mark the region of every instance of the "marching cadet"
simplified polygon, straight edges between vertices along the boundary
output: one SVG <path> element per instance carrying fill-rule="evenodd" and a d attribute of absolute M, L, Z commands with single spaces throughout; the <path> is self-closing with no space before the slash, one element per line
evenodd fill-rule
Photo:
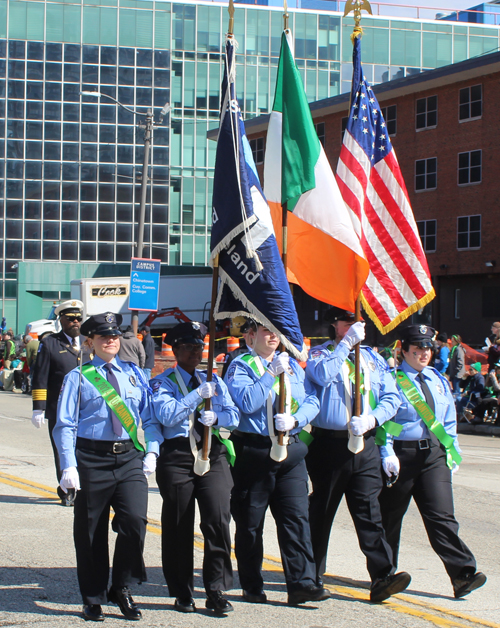
<path fill-rule="evenodd" d="M 60 485 L 64 491 L 77 490 L 74 508 L 74 539 L 76 551 L 78 580 L 83 600 L 83 615 L 85 620 L 104 621 L 101 605 L 109 601 L 117 604 L 126 619 L 141 620 L 141 612 L 133 601 L 129 587 L 133 582 L 146 581 L 143 553 L 147 519 L 148 486 L 146 477 L 154 471 L 160 444 L 154 426 L 144 417 L 143 424 L 147 445 L 147 455 L 138 440 L 137 431 L 141 416 L 149 402 L 148 388 L 142 372 L 135 364 L 123 362 L 117 357 L 121 333 L 118 328 L 122 321 L 121 315 L 109 312 L 91 317 L 80 327 L 95 355 L 91 362 L 73 370 L 64 379 L 58 406 L 58 418 L 53 434 L 63 469 Z M 112 527 L 117 534 L 113 560 L 112 585 L 108 592 L 109 566 L 108 537 L 110 506 L 114 511 Z"/>
<path fill-rule="evenodd" d="M 170 595 L 175 598 L 174 609 L 180 612 L 188 613 L 196 611 L 194 599 L 193 555 L 195 499 L 199 507 L 201 522 L 200 526 L 204 537 L 203 580 L 207 596 L 205 607 L 219 615 L 234 610 L 222 591 L 232 588 L 231 544 L 230 533 L 230 495 L 232 480 L 226 456 L 228 452 L 225 442 L 218 434 L 218 427 L 231 428 L 238 423 L 238 413 L 223 381 L 215 375 L 213 382 L 207 382 L 207 373 L 196 368 L 201 362 L 204 343 L 200 324 L 195 322 L 179 324 L 168 331 L 165 342 L 172 346 L 178 364 L 151 380 L 152 394 L 151 412 L 164 440 L 160 450 L 156 474 L 157 483 L 163 500 L 162 515 L 162 567 Z M 205 427 L 212 428 L 209 464 L 200 463 L 200 449 Z M 210 398 L 212 410 L 204 410 L 204 400 Z"/>
<path fill-rule="evenodd" d="M 410 575 L 404 572 L 396 574 L 390 547 L 385 538 L 378 498 L 382 488 L 382 477 L 379 451 L 375 443 L 375 428 L 382 425 L 394 415 L 400 403 L 394 381 L 383 359 L 365 345 L 360 350 L 363 391 L 363 411 L 360 416 L 352 416 L 354 368 L 352 348 L 365 338 L 364 322 L 355 322 L 354 313 L 335 307 L 327 311 L 326 320 L 331 323 L 329 330 L 331 340 L 312 349 L 306 367 L 306 377 L 316 385 L 321 410 L 312 423 L 312 440 L 306 460 L 307 467 L 312 484 L 309 513 L 318 584 L 326 570 L 327 550 L 332 524 L 339 505 L 344 494 L 354 523 L 360 547 L 365 556 L 371 580 L 370 601 L 380 602 L 405 589 L 410 583 Z"/>
<path fill-rule="evenodd" d="M 288 604 L 296 605 L 309 601 L 319 601 L 329 598 L 329 591 L 315 584 L 316 576 L 307 514 L 308 508 L 307 472 L 304 460 L 308 447 L 299 437 L 299 432 L 317 415 L 319 404 L 311 384 L 305 380 L 303 369 L 285 353 L 276 353 L 279 343 L 278 336 L 260 324 L 250 330 L 251 352 L 232 361 L 226 376 L 229 391 L 240 412 L 240 421 L 237 429 L 232 432 L 231 439 L 235 445 L 236 459 L 233 469 L 234 486 L 231 499 L 231 511 L 236 524 L 235 550 L 244 599 L 251 603 L 264 603 L 268 600 L 263 588 L 261 569 L 263 558 L 263 529 L 266 510 L 269 505 L 275 521 L 288 594 Z M 276 409 L 278 384 L 277 375 L 285 372 L 287 402 L 283 414 Z M 285 447 L 278 445 L 275 429 L 285 433 Z"/>
<path fill-rule="evenodd" d="M 83 312 L 83 303 L 78 300 L 70 300 L 62 303 L 55 309 L 55 313 L 59 318 L 62 330 L 57 333 L 45 336 L 40 343 L 32 375 L 32 401 L 33 405 L 32 422 L 35 427 L 40 428 L 47 417 L 49 435 L 53 450 L 58 483 L 61 479 L 61 469 L 58 452 L 52 434 L 57 418 L 57 403 L 62 383 L 66 374 L 79 365 L 89 360 L 89 352 L 87 348 L 83 348 L 85 338 L 80 335 L 80 330 Z M 56 490 L 63 506 L 73 506 L 74 492 L 64 493 L 59 485 Z"/>
<path fill-rule="evenodd" d="M 476 562 L 470 550 L 458 536 L 459 525 L 454 516 L 452 488 L 452 474 L 457 471 L 461 460 L 457 437 L 455 405 L 448 381 L 435 369 L 428 366 L 432 351 L 432 340 L 436 330 L 424 325 L 411 325 L 402 330 L 402 353 L 404 360 L 395 375 L 402 404 L 393 420 L 403 428 L 398 436 L 389 436 L 385 446 L 380 447 L 384 472 L 391 478 L 391 487 L 385 487 L 380 497 L 383 523 L 396 564 L 398 557 L 402 520 L 413 497 L 422 517 L 432 547 L 441 559 L 452 582 L 455 597 L 460 598 L 485 584 L 487 578 L 484 574 L 476 571 Z"/>

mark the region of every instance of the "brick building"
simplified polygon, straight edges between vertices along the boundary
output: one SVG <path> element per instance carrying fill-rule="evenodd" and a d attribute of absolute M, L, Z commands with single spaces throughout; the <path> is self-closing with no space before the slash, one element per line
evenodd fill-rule
<path fill-rule="evenodd" d="M 500 134 L 498 128 L 500 117 L 500 53 L 493 53 L 408 77 L 394 80 L 374 87 L 403 173 L 429 265 L 437 297 L 424 311 L 414 316 L 414 321 L 423 320 L 450 334 L 459 333 L 468 344 L 480 345 L 490 330 L 491 321 L 500 320 Z M 312 102 L 311 109 L 318 133 L 334 171 L 338 160 L 347 116 L 349 94 Z M 247 131 L 257 162 L 263 162 L 267 115 L 246 122 Z"/>

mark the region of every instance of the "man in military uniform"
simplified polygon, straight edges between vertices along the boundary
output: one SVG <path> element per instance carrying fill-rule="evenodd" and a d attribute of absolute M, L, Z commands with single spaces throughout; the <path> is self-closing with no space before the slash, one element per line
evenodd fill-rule
<path fill-rule="evenodd" d="M 486 581 L 486 575 L 476 571 L 476 562 L 470 550 L 457 535 L 459 527 L 454 515 L 452 488 L 452 473 L 456 472 L 461 461 L 457 437 L 455 404 L 448 382 L 436 369 L 429 367 L 434 329 L 424 325 L 411 325 L 402 330 L 402 354 L 404 359 L 395 376 L 401 400 L 401 404 L 393 421 L 403 427 L 398 436 L 388 436 L 386 445 L 380 448 L 384 472 L 392 479 L 392 486 L 384 488 L 380 497 L 383 523 L 389 543 L 392 549 L 395 563 L 398 557 L 402 520 L 413 497 L 422 517 L 431 545 L 443 562 L 452 583 L 455 597 L 459 598 L 482 586 Z"/>
<path fill-rule="evenodd" d="M 62 303 L 55 309 L 55 313 L 59 318 L 62 330 L 58 333 L 45 336 L 40 343 L 32 377 L 32 389 L 33 407 L 32 422 L 35 427 L 40 428 L 47 418 L 50 437 L 54 455 L 58 485 L 57 490 L 63 506 L 73 506 L 74 494 L 65 494 L 59 485 L 61 477 L 61 471 L 58 452 L 51 434 L 56 423 L 58 399 L 64 377 L 69 371 L 90 359 L 88 350 L 82 351 L 82 347 L 85 340 L 80 334 L 80 330 L 83 311 L 83 303 L 78 300 L 70 300 Z"/>
<path fill-rule="evenodd" d="M 330 322 L 330 341 L 311 350 L 306 369 L 306 377 L 315 384 L 320 402 L 320 412 L 312 422 L 313 441 L 310 446 L 306 462 L 313 489 L 310 499 L 309 515 L 318 582 L 326 570 L 327 551 L 331 527 L 337 510 L 344 494 L 354 523 L 360 547 L 365 556 L 371 580 L 370 601 L 377 603 L 405 589 L 410 583 L 410 575 L 404 572 L 396 574 L 389 545 L 385 537 L 378 499 L 382 488 L 382 475 L 378 449 L 375 443 L 375 431 L 395 414 L 400 402 L 394 381 L 384 360 L 367 346 L 360 347 L 363 410 L 360 416 L 353 416 L 353 403 L 354 356 L 350 351 L 365 337 L 364 322 L 355 322 L 354 313 L 335 307 L 326 312 L 326 320 Z"/>

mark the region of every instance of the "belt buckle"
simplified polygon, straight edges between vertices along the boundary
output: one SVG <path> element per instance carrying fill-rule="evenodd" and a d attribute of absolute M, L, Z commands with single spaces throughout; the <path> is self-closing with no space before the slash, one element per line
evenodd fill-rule
<path fill-rule="evenodd" d="M 430 448 L 429 445 L 428 439 L 421 439 L 417 442 L 419 442 L 419 449 L 422 450 L 426 450 Z"/>
<path fill-rule="evenodd" d="M 117 454 L 121 453 L 121 449 L 122 443 L 118 442 L 114 442 L 113 445 L 112 452 L 115 454 Z"/>

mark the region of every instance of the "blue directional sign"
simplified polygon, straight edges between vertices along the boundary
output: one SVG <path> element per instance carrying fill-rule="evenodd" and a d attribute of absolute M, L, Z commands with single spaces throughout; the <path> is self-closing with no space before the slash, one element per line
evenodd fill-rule
<path fill-rule="evenodd" d="M 132 258 L 131 263 L 131 274 L 130 285 L 129 310 L 158 311 L 160 270 L 160 264 L 161 260 L 153 259 Z"/>

